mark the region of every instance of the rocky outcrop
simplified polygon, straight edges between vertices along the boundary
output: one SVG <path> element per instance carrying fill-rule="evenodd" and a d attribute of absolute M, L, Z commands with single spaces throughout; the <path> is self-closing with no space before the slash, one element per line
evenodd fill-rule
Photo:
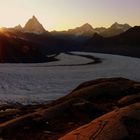
<path fill-rule="evenodd" d="M 117 139 L 136 139 L 139 135 L 139 131 L 140 126 L 139 119 L 140 113 L 139 115 L 140 104 L 139 99 L 140 87 L 140 83 L 126 79 L 122 78 L 110 78 L 106 79 L 100 79 L 87 82 L 80 85 L 69 94 L 68 95 L 50 103 L 46 105 L 25 106 L 19 105 L 0 106 L 0 134 L 3 139 L 10 140 L 18 139 L 23 140 L 58 140 L 59 138 L 63 140 L 71 140 L 80 139 L 78 140 L 95 139 L 112 140 L 112 137 Z M 121 132 L 124 131 L 124 133 Z"/>
<path fill-rule="evenodd" d="M 127 140 L 139 140 L 140 136 L 140 103 L 136 103 L 123 108 L 117 109 L 98 118 L 88 124 L 85 125 L 73 131 L 58 140 Z"/>

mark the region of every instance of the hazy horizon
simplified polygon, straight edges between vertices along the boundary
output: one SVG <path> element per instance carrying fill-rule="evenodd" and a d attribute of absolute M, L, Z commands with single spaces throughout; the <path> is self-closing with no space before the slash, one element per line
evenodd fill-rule
<path fill-rule="evenodd" d="M 119 1 L 113 0 L 79 0 L 45 0 L 29 0 L 31 1 L 25 0 L 6 0 L 4 1 L 0 0 L 1 3 L 0 8 L 0 27 L 13 27 L 19 24 L 23 25 L 24 26 L 28 19 L 32 17 L 32 15 L 35 15 L 41 23 L 45 28 L 45 29 L 50 31 L 55 30 L 65 30 L 77 27 L 87 23 L 91 24 L 94 27 L 92 28 L 104 26 L 102 27 L 108 27 L 114 23 L 114 22 L 123 23 L 121 24 L 127 23 L 131 25 L 131 26 L 140 25 L 140 20 L 138 19 L 140 11 L 140 1 L 138 0 L 117 0 Z"/>

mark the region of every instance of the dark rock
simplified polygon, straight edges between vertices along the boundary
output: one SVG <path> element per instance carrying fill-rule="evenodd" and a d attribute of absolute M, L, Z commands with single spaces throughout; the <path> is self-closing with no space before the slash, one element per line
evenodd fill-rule
<path fill-rule="evenodd" d="M 86 82 L 80 85 L 69 94 L 68 95 L 57 100 L 47 105 L 39 105 L 31 106 L 33 105 L 27 106 L 17 105 L 1 107 L 5 111 L 2 113 L 6 119 L 4 120 L 0 117 L 1 120 L 0 125 L 0 134 L 4 139 L 9 140 L 13 140 L 17 139 L 24 140 L 24 139 L 29 140 L 56 140 L 60 137 L 69 132 L 75 129 L 92 121 L 97 120 L 94 126 L 93 125 L 95 132 L 100 123 L 102 127 L 107 126 L 107 129 L 102 128 L 104 133 L 102 133 L 101 138 L 108 138 L 110 139 L 113 135 L 117 138 L 127 138 L 127 137 L 136 139 L 139 135 L 137 129 L 140 126 L 135 126 L 139 124 L 139 119 L 134 117 L 139 111 L 139 104 L 131 105 L 131 104 L 140 102 L 139 98 L 140 88 L 140 83 L 126 79 L 122 78 L 106 78 L 92 81 Z M 6 118 L 5 112 L 8 108 L 8 118 Z M 129 122 L 134 122 L 132 127 L 128 127 L 131 125 Z M 106 123 L 110 118 L 110 124 Z M 134 131 L 130 132 L 133 127 L 134 127 Z M 109 112 L 110 115 L 105 115 L 105 114 Z M 97 118 L 104 115 L 101 119 Z M 121 134 L 124 129 L 125 133 Z M 126 105 L 130 105 L 129 106 L 125 108 Z M 107 136 L 108 130 L 110 132 Z M 43 133 L 45 132 L 52 132 L 50 133 Z"/>
<path fill-rule="evenodd" d="M 137 94 L 126 96 L 119 100 L 118 102 L 118 106 L 125 106 L 138 102 L 140 102 L 140 93 L 138 94 Z"/>
<path fill-rule="evenodd" d="M 135 140 L 139 140 L 140 136 L 140 103 L 138 103 L 120 109 L 116 111 L 116 110 L 113 111 L 100 117 L 85 125 L 67 134 L 63 137 L 58 140 L 93 140 L 91 139 L 97 140 L 101 139 L 102 140 L 121 140 L 126 139 Z"/>

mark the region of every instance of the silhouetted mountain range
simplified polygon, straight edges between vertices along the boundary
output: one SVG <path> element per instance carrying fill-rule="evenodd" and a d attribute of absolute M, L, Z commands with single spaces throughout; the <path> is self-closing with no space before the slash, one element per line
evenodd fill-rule
<path fill-rule="evenodd" d="M 12 63 L 19 63 L 42 62 L 46 60 L 47 59 L 41 52 L 37 46 L 31 42 L 20 38 L 16 38 L 15 34 L 14 33 L 12 37 L 8 32 L 3 32 L 5 33 L 0 33 L 0 62 L 3 63 L 7 63 L 5 62 Z"/>
<path fill-rule="evenodd" d="M 60 39 L 53 36 L 48 32 L 46 30 L 44 33 L 40 34 L 25 32 L 21 31 L 18 27 L 16 29 L 10 28 L 2 28 L 0 34 L 0 63 L 30 63 L 45 62 L 57 60 L 53 58 L 53 54 L 54 56 L 58 53 L 65 51 L 71 51 L 75 46 L 74 42 L 73 42 L 70 40 Z M 48 56 L 51 55 L 51 57 Z"/>
<path fill-rule="evenodd" d="M 46 56 L 52 54 L 54 55 L 61 52 L 76 51 L 81 51 L 83 50 L 83 46 L 96 46 L 100 45 L 104 46 L 111 45 L 115 46 L 118 45 L 130 45 L 128 46 L 140 45 L 140 27 L 138 26 L 132 28 L 127 24 L 120 24 L 116 23 L 114 24 L 109 28 L 108 29 L 103 27 L 99 28 L 94 28 L 89 24 L 87 23 L 81 26 L 74 29 L 71 29 L 67 31 L 57 32 L 49 32 L 44 29 L 43 25 L 39 22 L 35 16 L 34 16 L 25 24 L 25 28 L 20 25 L 16 26 L 13 28 L 1 28 L 0 35 L 0 62 L 22 62 L 20 63 L 29 62 L 37 62 L 50 61 L 50 58 Z M 112 37 L 107 37 L 110 36 Z"/>
<path fill-rule="evenodd" d="M 100 34 L 101 36 L 108 37 L 117 35 L 122 33 L 126 31 L 131 28 L 131 26 L 127 24 L 120 24 L 116 22 L 108 28 L 102 27 L 94 28 L 88 23 L 85 24 L 79 27 L 73 28 L 75 29 L 70 29 L 66 31 L 52 31 L 51 34 L 55 36 L 60 36 L 83 37 L 92 37 L 93 34 L 96 33 Z M 20 24 L 14 28 L 13 29 L 24 32 L 38 34 L 42 34 L 46 32 L 47 32 L 43 26 L 38 20 L 35 16 L 31 16 L 33 17 L 29 19 L 23 28 L 22 28 Z"/>
<path fill-rule="evenodd" d="M 97 32 L 100 34 L 105 37 L 108 37 L 118 35 L 126 31 L 131 28 L 131 26 L 127 24 L 118 24 L 117 22 L 115 23 L 110 27 L 102 32 Z"/>
<path fill-rule="evenodd" d="M 94 28 L 89 24 L 87 23 L 81 26 L 74 29 L 69 29 L 68 31 L 56 32 L 57 31 L 53 32 L 51 33 L 55 35 L 57 35 L 55 34 L 60 35 L 66 35 L 81 36 L 90 37 L 95 33 L 97 33 L 105 37 L 114 36 L 122 33 L 126 31 L 131 28 L 131 26 L 127 24 L 118 24 L 117 22 L 112 25 L 110 26 L 112 27 L 106 28 L 102 27 Z"/>
<path fill-rule="evenodd" d="M 92 38 L 87 41 L 87 45 L 115 45 L 113 46 L 118 45 L 136 45 L 134 46 L 140 45 L 140 26 L 136 26 L 132 28 L 131 28 L 125 32 L 122 33 L 118 35 L 111 37 L 103 37 L 98 34 L 94 34 Z"/>

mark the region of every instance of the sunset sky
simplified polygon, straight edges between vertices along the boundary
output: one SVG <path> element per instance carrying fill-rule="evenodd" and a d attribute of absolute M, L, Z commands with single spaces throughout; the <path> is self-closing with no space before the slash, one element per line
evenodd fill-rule
<path fill-rule="evenodd" d="M 116 21 L 120 23 L 128 23 L 131 25 L 140 25 L 140 0 L 0 0 L 0 27 L 11 27 L 20 24 L 23 26 L 29 18 L 33 15 L 35 15 L 44 26 L 47 30 L 65 30 L 67 29 L 76 27 L 88 22 L 89 23 L 95 27 L 103 26 L 107 27 L 109 26 Z"/>

